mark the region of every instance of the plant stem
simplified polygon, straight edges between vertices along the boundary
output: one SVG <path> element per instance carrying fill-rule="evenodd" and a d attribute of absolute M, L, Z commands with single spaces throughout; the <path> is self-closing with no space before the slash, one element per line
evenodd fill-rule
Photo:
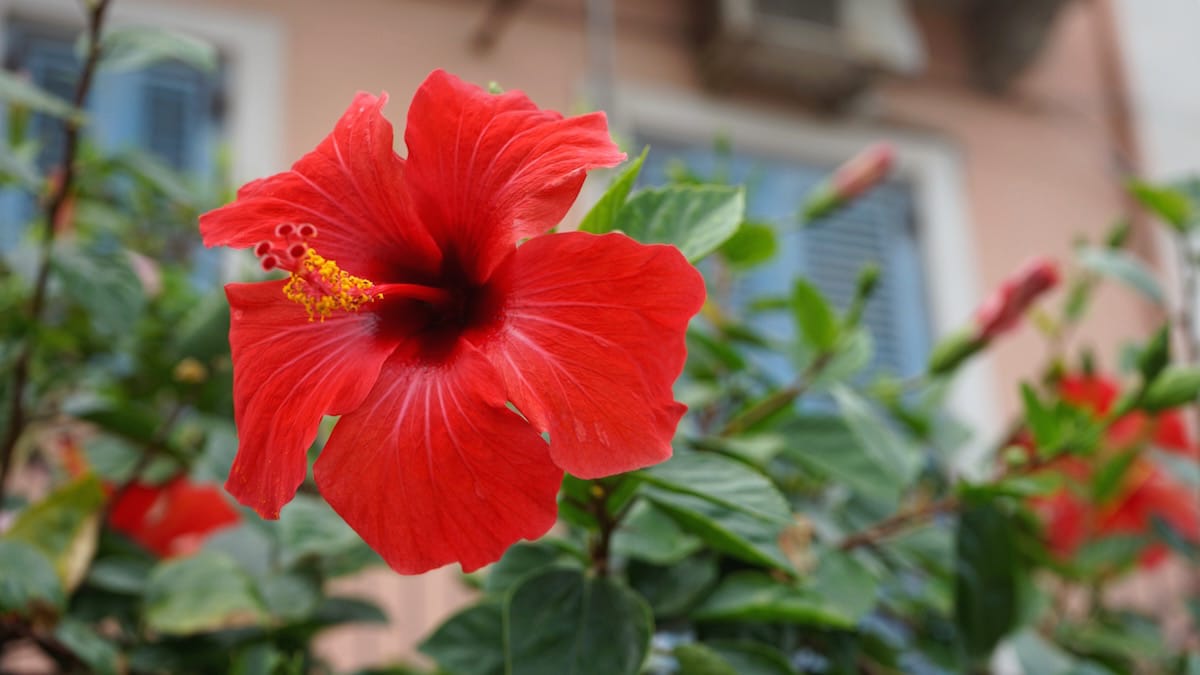
<path fill-rule="evenodd" d="M 55 226 L 68 202 L 75 175 L 74 166 L 79 144 L 81 121 L 73 115 L 64 121 L 65 139 L 61 178 L 53 188 L 44 208 L 44 237 L 41 245 L 33 292 L 28 311 L 30 325 L 35 332 L 44 311 L 55 235 Z M 4 437 L 0 444 L 0 505 L 3 501 L 18 442 L 28 424 L 24 398 L 35 348 L 35 333 L 27 336 L 12 366 L 7 418 L 8 422 Z M 97 0 L 88 10 L 86 55 L 72 101 L 75 108 L 83 108 L 101 54 L 100 33 L 111 0 Z"/>
<path fill-rule="evenodd" d="M 862 546 L 873 545 L 908 528 L 924 522 L 940 514 L 955 510 L 958 506 L 958 500 L 952 497 L 945 497 L 912 509 L 896 513 L 860 531 L 846 537 L 836 546 L 840 551 L 847 551 Z"/>
<path fill-rule="evenodd" d="M 820 354 L 811 362 L 795 383 L 774 393 L 733 418 L 724 426 L 719 435 L 724 436 L 734 435 L 749 429 L 790 405 L 807 391 L 833 359 L 835 351 L 831 350 Z"/>

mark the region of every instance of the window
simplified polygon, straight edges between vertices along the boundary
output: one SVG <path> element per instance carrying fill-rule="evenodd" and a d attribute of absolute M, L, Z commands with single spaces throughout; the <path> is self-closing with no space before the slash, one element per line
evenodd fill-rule
<path fill-rule="evenodd" d="M 830 167 L 792 158 L 773 157 L 740 149 L 725 152 L 642 136 L 637 140 L 652 146 L 641 176 L 651 185 L 666 182 L 669 164 L 680 161 L 700 176 L 720 175 L 747 188 L 747 217 L 775 227 L 779 251 L 771 262 L 741 274 L 734 278 L 730 296 L 735 309 L 743 309 L 757 297 L 789 295 L 794 279 L 803 276 L 820 289 L 835 306 L 844 309 L 852 300 L 859 272 L 867 263 L 879 264 L 882 273 L 878 287 L 865 312 L 863 321 L 874 340 L 874 355 L 867 373 L 909 376 L 922 371 L 931 346 L 929 316 L 916 230 L 912 188 L 899 180 L 878 187 L 847 208 L 813 226 L 801 228 L 796 220 L 804 195 L 828 174 Z M 750 323 L 771 337 L 787 340 L 795 338 L 795 326 L 789 317 L 778 313 L 754 315 Z M 763 370 L 787 381 L 795 377 L 794 369 L 784 357 L 774 353 L 772 362 L 759 363 Z"/>

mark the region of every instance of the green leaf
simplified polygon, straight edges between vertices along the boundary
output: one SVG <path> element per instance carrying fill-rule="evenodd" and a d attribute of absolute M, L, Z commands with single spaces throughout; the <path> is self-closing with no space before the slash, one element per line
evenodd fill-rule
<path fill-rule="evenodd" d="M 101 68 L 110 71 L 125 71 L 136 70 L 165 61 L 180 61 L 191 67 L 206 73 L 215 72 L 219 65 L 219 57 L 216 47 L 210 43 L 188 35 L 155 27 L 127 26 L 108 31 L 103 37 L 101 43 Z"/>
<path fill-rule="evenodd" d="M 618 214 L 616 228 L 643 243 L 664 243 L 676 245 L 690 261 L 694 262 L 710 254 L 734 235 L 743 217 L 745 198 L 742 189 L 722 186 L 675 185 L 663 188 L 643 190 L 633 195 Z"/>
<path fill-rule="evenodd" d="M 742 463 L 716 454 L 697 452 L 679 452 L 669 461 L 645 470 L 639 475 L 645 481 L 665 490 L 695 496 L 730 510 L 742 512 L 765 521 L 786 524 L 791 523 L 791 511 L 784 497 L 766 476 Z"/>
<path fill-rule="evenodd" d="M 668 565 L 679 561 L 701 549 L 702 543 L 698 538 L 683 531 L 673 518 L 646 501 L 638 501 L 621 523 L 612 538 L 612 550 L 616 554 L 624 557 L 662 565 Z"/>
<path fill-rule="evenodd" d="M 671 618 L 682 616 L 699 602 L 717 583 L 719 572 L 716 559 L 709 553 L 686 558 L 673 565 L 665 566 L 642 563 L 635 560 L 629 563 L 626 571 L 631 585 L 647 601 L 656 617 Z"/>
<path fill-rule="evenodd" d="M 699 497 L 652 488 L 644 490 L 644 496 L 678 522 L 683 529 L 696 535 L 714 549 L 748 562 L 788 570 L 793 566 L 779 547 L 779 537 L 787 526 L 778 522 L 764 520 L 739 511 L 735 511 Z"/>
<path fill-rule="evenodd" d="M 1158 412 L 1194 402 L 1200 394 L 1200 368 L 1181 366 L 1167 366 L 1148 386 L 1140 402 L 1140 407 L 1150 412 Z"/>
<path fill-rule="evenodd" d="M 810 283 L 803 279 L 796 279 L 791 299 L 791 305 L 795 319 L 808 346 L 817 353 L 828 352 L 837 341 L 839 336 L 839 328 L 837 315 L 820 291 Z"/>
<path fill-rule="evenodd" d="M 580 223 L 578 230 L 598 234 L 602 234 L 612 231 L 616 225 L 619 213 L 636 181 L 649 150 L 647 145 L 639 155 L 623 167 L 620 173 Z"/>
<path fill-rule="evenodd" d="M 9 71 L 0 70 L 0 101 L 5 101 L 11 105 L 23 107 L 36 112 L 67 120 L 72 120 L 80 124 L 86 121 L 84 113 L 70 103 L 36 86 L 26 78 Z"/>
<path fill-rule="evenodd" d="M 99 526 L 99 511 L 105 498 L 98 479 L 89 475 L 64 486 L 19 514 L 5 538 L 26 542 L 37 548 L 52 561 L 54 570 L 66 591 L 74 590 L 82 580 L 95 552 Z"/>
<path fill-rule="evenodd" d="M 1138 368 L 1145 382 L 1152 382 L 1170 362 L 1170 324 L 1166 323 L 1160 328 L 1139 353 L 1137 361 Z"/>
<path fill-rule="evenodd" d="M 1127 285 L 1158 305 L 1163 305 L 1165 301 L 1164 295 L 1157 280 L 1143 262 L 1122 250 L 1105 248 L 1088 247 L 1079 251 L 1078 256 L 1079 264 L 1095 273 L 1115 279 Z"/>
<path fill-rule="evenodd" d="M 360 538 L 322 499 L 308 495 L 299 495 L 283 508 L 279 520 L 279 534 L 283 552 L 283 563 L 288 566 L 307 556 L 319 557 L 336 555 L 353 548 L 359 544 Z"/>
<path fill-rule="evenodd" d="M 612 579 L 589 577 L 579 570 L 551 570 L 526 580 L 514 588 L 504 608 L 504 625 L 506 672 L 512 675 L 637 675 L 646 658 L 653 629 L 651 612 L 643 600 L 627 587 Z"/>
<path fill-rule="evenodd" d="M 125 671 L 121 666 L 120 652 L 117 645 L 103 637 L 90 626 L 83 622 L 72 618 L 65 618 L 55 627 L 54 638 L 88 666 L 88 672 L 97 675 L 116 675 Z"/>
<path fill-rule="evenodd" d="M 738 671 L 716 651 L 706 645 L 699 643 L 681 644 L 673 650 L 673 654 L 679 666 L 678 675 L 740 675 Z"/>
<path fill-rule="evenodd" d="M 148 580 L 145 595 L 145 619 L 148 627 L 163 634 L 188 635 L 210 631 L 262 624 L 265 614 L 263 606 L 253 591 L 250 578 L 226 555 L 209 551 L 203 551 L 193 557 L 164 562 L 155 569 Z"/>
<path fill-rule="evenodd" d="M 1178 232 L 1186 232 L 1193 220 L 1192 203 L 1185 194 L 1170 188 L 1160 187 L 1139 181 L 1133 181 L 1129 186 L 1130 192 L 1144 207 L 1156 215 Z"/>
<path fill-rule="evenodd" d="M 845 485 L 860 495 L 892 504 L 899 502 L 902 487 L 900 478 L 884 464 L 877 461 L 868 453 L 843 419 L 829 416 L 802 416 L 788 422 L 784 430 L 798 441 L 788 445 L 782 452 L 784 457 L 838 484 Z"/>
<path fill-rule="evenodd" d="M 52 269 L 63 285 L 66 294 L 88 313 L 97 331 L 109 337 L 125 336 L 141 314 L 145 303 L 145 297 L 139 280 L 122 251 L 106 252 L 88 251 L 69 244 L 61 243 L 55 246 Z"/>
<path fill-rule="evenodd" d="M 732 666 L 738 675 L 795 675 L 796 671 L 792 668 L 786 655 L 774 647 L 759 642 L 714 640 L 707 645 Z"/>
<path fill-rule="evenodd" d="M 49 559 L 38 549 L 24 542 L 0 538 L 0 569 L 5 571 L 0 576 L 0 616 L 10 612 L 25 614 L 41 610 L 61 607 L 65 602 L 62 583 L 54 571 Z"/>
<path fill-rule="evenodd" d="M 699 621 L 736 621 L 779 622 L 833 628 L 849 629 L 855 627 L 856 621 L 835 604 L 831 605 L 824 599 L 803 588 L 777 581 L 764 573 L 756 571 L 740 571 L 727 576 L 702 605 L 692 613 L 692 618 Z"/>
<path fill-rule="evenodd" d="M 489 593 L 502 594 L 525 577 L 542 572 L 546 567 L 578 564 L 578 559 L 566 553 L 562 547 L 548 541 L 519 543 L 509 548 L 501 559 L 488 568 L 484 584 L 484 590 Z"/>
<path fill-rule="evenodd" d="M 503 606 L 499 600 L 486 600 L 481 603 L 460 611 L 446 621 L 418 646 L 419 651 L 432 658 L 444 671 L 458 675 L 505 675 L 505 656 L 503 626 Z"/>
<path fill-rule="evenodd" d="M 1018 600 L 1023 568 L 1019 553 L 1016 529 L 1011 517 L 999 508 L 995 502 L 978 499 L 967 499 L 960 514 L 956 538 L 955 591 L 955 620 L 966 654 L 977 660 L 986 659 L 1015 625 L 1020 614 Z"/>
<path fill-rule="evenodd" d="M 719 253 L 729 266 L 737 270 L 752 268 L 773 258 L 777 251 L 778 245 L 775 230 L 771 225 L 757 222 L 744 221 L 733 236 L 720 247 Z"/>
<path fill-rule="evenodd" d="M 271 575 L 261 580 L 258 586 L 259 593 L 266 609 L 271 615 L 284 621 L 298 621 L 308 618 L 317 608 L 320 601 L 320 587 L 311 579 L 293 572 L 285 572 Z"/>
<path fill-rule="evenodd" d="M 376 605 L 368 601 L 358 598 L 337 596 L 323 598 L 313 614 L 313 620 L 323 626 L 332 626 L 353 623 L 385 624 L 389 621 L 387 615 Z"/>
<path fill-rule="evenodd" d="M 922 459 L 919 450 L 888 427 L 863 398 L 848 388 L 840 385 L 833 388 L 833 394 L 842 415 L 851 431 L 858 440 L 860 446 L 869 459 L 884 468 L 893 477 L 892 482 L 902 487 L 909 485 L 918 473 Z"/>
<path fill-rule="evenodd" d="M 134 595 L 140 595 L 144 589 L 146 580 L 153 565 L 149 559 L 143 558 L 109 556 L 97 559 L 90 567 L 85 582 L 91 586 L 115 593 Z"/>
<path fill-rule="evenodd" d="M 853 555 L 837 551 L 828 551 L 821 556 L 811 584 L 812 592 L 851 623 L 856 624 L 875 607 L 880 583 L 871 572 Z"/>

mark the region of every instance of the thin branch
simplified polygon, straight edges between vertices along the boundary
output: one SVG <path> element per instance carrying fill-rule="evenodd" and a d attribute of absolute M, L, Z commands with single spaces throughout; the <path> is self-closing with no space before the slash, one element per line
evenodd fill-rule
<path fill-rule="evenodd" d="M 833 359 L 835 352 L 831 350 L 820 354 L 812 361 L 795 383 L 774 393 L 730 420 L 720 432 L 720 436 L 730 436 L 751 428 L 789 406 L 811 388 L 813 384 Z"/>
<path fill-rule="evenodd" d="M 75 162 L 79 144 L 81 122 L 75 116 L 65 119 L 65 139 L 61 178 L 54 187 L 44 209 L 44 236 L 40 250 L 33 292 L 28 311 L 31 326 L 36 327 L 44 312 L 55 234 L 55 224 L 61 217 L 68 202 L 75 176 Z M 35 348 L 35 335 L 27 336 L 13 364 L 8 406 L 8 424 L 3 440 L 0 444 L 0 503 L 3 503 L 7 482 L 12 468 L 17 444 L 28 423 L 24 398 Z M 83 108 L 101 55 L 100 39 L 102 26 L 111 0 L 97 0 L 88 13 L 87 49 L 81 73 L 72 101 L 76 108 Z"/>
<path fill-rule="evenodd" d="M 928 503 L 916 508 L 894 514 L 860 531 L 845 537 L 837 546 L 838 550 L 847 551 L 864 546 L 874 546 L 884 539 L 888 538 L 917 525 L 922 524 L 938 515 L 958 509 L 958 500 L 952 497 L 946 497 Z"/>

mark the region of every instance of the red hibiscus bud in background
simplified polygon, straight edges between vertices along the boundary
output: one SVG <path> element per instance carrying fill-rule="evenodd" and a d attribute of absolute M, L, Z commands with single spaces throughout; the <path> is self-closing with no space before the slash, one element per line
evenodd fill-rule
<path fill-rule="evenodd" d="M 1005 280 L 997 290 L 985 301 L 976 314 L 975 321 L 979 338 L 984 341 L 990 340 L 1014 327 L 1040 296 L 1057 286 L 1060 281 L 1060 273 L 1054 260 L 1043 258 L 1037 258 L 1025 264 L 1016 274 Z"/>
<path fill-rule="evenodd" d="M 216 485 L 194 483 L 181 475 L 159 486 L 136 482 L 116 491 L 108 520 L 113 529 L 123 533 L 160 557 L 173 557 L 187 555 L 196 552 L 213 533 L 238 523 L 241 517 Z"/>
<path fill-rule="evenodd" d="M 802 209 L 804 220 L 811 220 L 827 215 L 884 181 L 890 172 L 894 162 L 895 151 L 889 143 L 877 143 L 868 147 L 837 168 L 830 178 L 823 182 L 809 194 Z"/>

